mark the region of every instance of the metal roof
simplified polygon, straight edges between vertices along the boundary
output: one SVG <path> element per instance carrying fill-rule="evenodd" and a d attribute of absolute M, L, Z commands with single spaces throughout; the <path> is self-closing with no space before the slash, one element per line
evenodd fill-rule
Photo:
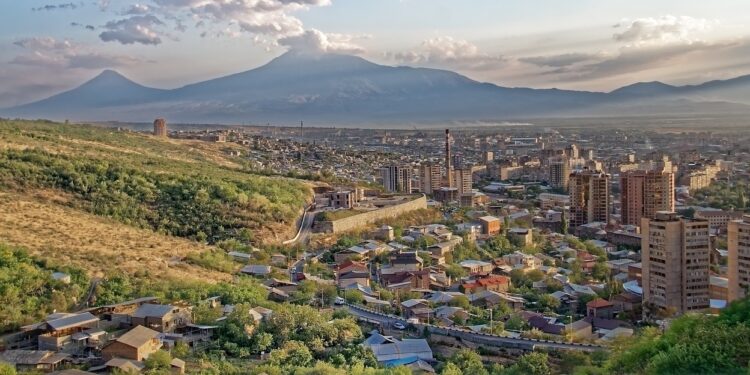
<path fill-rule="evenodd" d="M 53 330 L 61 330 L 82 325 L 92 323 L 98 322 L 100 319 L 88 312 L 78 314 L 72 314 L 59 318 L 46 321 L 47 325 Z"/>
<path fill-rule="evenodd" d="M 128 332 L 116 339 L 116 341 L 135 348 L 139 348 L 159 336 L 159 332 L 153 330 L 146 327 L 141 326 L 137 326 Z"/>
<path fill-rule="evenodd" d="M 136 311 L 133 315 L 133 317 L 141 318 L 152 317 L 163 317 L 172 312 L 176 308 L 170 305 L 148 304 L 142 304 Z"/>

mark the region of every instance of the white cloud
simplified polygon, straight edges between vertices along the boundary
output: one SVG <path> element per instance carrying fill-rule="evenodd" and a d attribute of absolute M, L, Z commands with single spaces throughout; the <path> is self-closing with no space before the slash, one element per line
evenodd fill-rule
<path fill-rule="evenodd" d="M 137 43 L 151 45 L 156 45 L 162 42 L 160 35 L 156 28 L 165 24 L 156 17 L 152 15 L 146 15 L 144 16 L 134 16 L 116 21 L 107 22 L 104 26 L 106 30 L 99 35 L 100 39 L 105 42 L 114 41 L 124 44 L 133 44 Z"/>
<path fill-rule="evenodd" d="M 105 54 L 97 52 L 86 46 L 67 40 L 58 40 L 52 37 L 24 38 L 13 43 L 25 51 L 11 60 L 12 64 L 53 68 L 89 69 L 88 70 L 126 66 L 140 63 L 140 59 L 127 56 Z"/>
<path fill-rule="evenodd" d="M 364 52 L 364 48 L 354 43 L 353 41 L 359 37 L 343 34 L 327 34 L 315 29 L 309 29 L 300 34 L 284 37 L 278 40 L 278 45 L 286 46 L 295 51 L 308 52 L 338 53 L 357 54 Z"/>
<path fill-rule="evenodd" d="M 152 11 L 151 7 L 145 4 L 137 3 L 131 5 L 121 12 L 121 14 L 126 15 L 143 15 L 147 14 Z"/>
<path fill-rule="evenodd" d="M 686 42 L 694 42 L 700 40 L 700 34 L 712 28 L 715 22 L 704 19 L 685 16 L 678 16 L 667 15 L 659 17 L 640 18 L 633 20 L 626 19 L 615 25 L 615 28 L 623 30 L 612 35 L 615 41 L 636 45 L 653 44 L 662 44 Z"/>
<path fill-rule="evenodd" d="M 387 53 L 386 56 L 401 63 L 436 66 L 463 69 L 482 70 L 495 68 L 503 64 L 506 60 L 503 56 L 497 55 L 491 55 L 480 51 L 478 47 L 469 41 L 458 39 L 448 36 L 440 36 L 423 41 L 420 46 L 413 50 L 405 52 Z"/>
<path fill-rule="evenodd" d="M 518 60 L 525 63 L 543 67 L 562 68 L 586 62 L 603 59 L 604 54 L 600 53 L 598 54 L 594 53 L 566 53 L 562 54 L 550 55 L 535 56 L 519 58 Z"/>

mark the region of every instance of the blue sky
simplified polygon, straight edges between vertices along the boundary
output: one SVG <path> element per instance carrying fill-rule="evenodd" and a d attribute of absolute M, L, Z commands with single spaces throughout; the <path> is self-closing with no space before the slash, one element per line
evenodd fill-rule
<path fill-rule="evenodd" d="M 551 87 L 585 90 L 610 90 L 633 82 L 659 80 L 678 85 L 750 74 L 750 23 L 746 22 L 750 4 L 747 0 L 686 1 L 556 0 L 513 1 L 507 0 L 105 0 L 0 0 L 0 106 L 14 105 L 42 98 L 77 85 L 107 68 L 116 69 L 137 82 L 150 86 L 167 88 L 254 68 L 290 49 L 356 54 L 381 64 L 422 66 L 454 70 L 477 80 L 508 86 Z"/>

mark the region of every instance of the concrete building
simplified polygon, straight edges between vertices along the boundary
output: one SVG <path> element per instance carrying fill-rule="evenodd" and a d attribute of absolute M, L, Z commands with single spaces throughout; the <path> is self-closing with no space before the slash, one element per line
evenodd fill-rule
<path fill-rule="evenodd" d="M 453 170 L 453 179 L 454 187 L 458 189 L 458 195 L 460 196 L 464 194 L 472 193 L 472 182 L 473 184 L 472 172 L 470 168 L 458 168 Z"/>
<path fill-rule="evenodd" d="M 437 164 L 424 164 L 419 167 L 419 174 L 420 178 L 421 190 L 424 194 L 431 195 L 440 188 L 442 180 L 441 167 Z"/>
<path fill-rule="evenodd" d="M 728 256 L 729 302 L 742 298 L 747 295 L 750 287 L 750 215 L 745 215 L 742 220 L 732 221 L 728 224 Z"/>
<path fill-rule="evenodd" d="M 723 234 L 727 233 L 729 222 L 733 220 L 741 220 L 744 214 L 740 211 L 710 210 L 700 210 L 695 212 L 694 217 L 708 220 L 712 234 Z"/>
<path fill-rule="evenodd" d="M 654 308 L 677 314 L 708 309 L 710 305 L 709 276 L 710 256 L 709 222 L 705 220 L 680 218 L 675 212 L 657 212 L 654 219 L 643 218 L 641 223 L 642 233 L 642 282 L 644 309 L 647 303 Z"/>
<path fill-rule="evenodd" d="M 562 208 L 568 206 L 570 201 L 570 196 L 566 194 L 539 193 L 540 207 L 543 210 L 547 210 L 552 209 L 558 207 Z"/>
<path fill-rule="evenodd" d="M 574 228 L 592 222 L 600 222 L 609 223 L 610 191 L 609 183 L 610 181 L 610 175 L 599 171 L 584 169 L 585 170 L 573 172 L 570 176 L 569 194 L 570 196 L 570 222 L 569 227 Z"/>
<path fill-rule="evenodd" d="M 568 191 L 569 187 L 569 180 L 571 171 L 569 161 L 566 157 L 561 156 L 559 157 L 550 158 L 548 169 L 549 167 L 549 183 L 550 187 L 563 190 L 564 191 Z"/>
<path fill-rule="evenodd" d="M 340 208 L 349 209 L 354 207 L 357 202 L 357 193 L 350 191 L 335 191 L 333 192 L 327 193 L 329 200 L 329 206 L 335 208 Z"/>
<path fill-rule="evenodd" d="M 482 228 L 482 234 L 487 235 L 493 236 L 499 234 L 501 229 L 501 223 L 499 218 L 492 216 L 483 216 L 478 219 Z"/>
<path fill-rule="evenodd" d="M 622 173 L 620 178 L 621 198 L 621 215 L 623 224 L 639 226 L 641 222 L 641 218 L 645 217 L 650 219 L 654 219 L 657 211 L 674 211 L 675 207 L 674 190 L 674 175 L 671 162 L 665 159 L 658 168 L 651 170 L 635 170 Z"/>
<path fill-rule="evenodd" d="M 381 168 L 381 173 L 384 187 L 387 192 L 412 193 L 412 167 L 408 165 L 394 165 L 392 166 L 388 166 Z"/>

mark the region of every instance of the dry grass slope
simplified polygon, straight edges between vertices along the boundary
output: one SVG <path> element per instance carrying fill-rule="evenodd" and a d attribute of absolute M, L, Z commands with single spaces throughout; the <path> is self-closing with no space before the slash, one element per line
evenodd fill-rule
<path fill-rule="evenodd" d="M 209 251 L 213 248 L 189 240 L 157 234 L 149 230 L 139 229 L 55 203 L 65 201 L 65 197 L 49 192 L 37 192 L 33 194 L 20 194 L 0 191 L 0 240 L 9 244 L 25 247 L 33 254 L 60 264 L 76 266 L 85 270 L 93 277 L 99 277 L 119 271 L 129 274 L 147 271 L 150 278 L 157 280 L 161 278 L 214 282 L 232 279 L 231 275 L 183 263 L 169 266 L 171 260 L 182 258 L 191 252 Z"/>

